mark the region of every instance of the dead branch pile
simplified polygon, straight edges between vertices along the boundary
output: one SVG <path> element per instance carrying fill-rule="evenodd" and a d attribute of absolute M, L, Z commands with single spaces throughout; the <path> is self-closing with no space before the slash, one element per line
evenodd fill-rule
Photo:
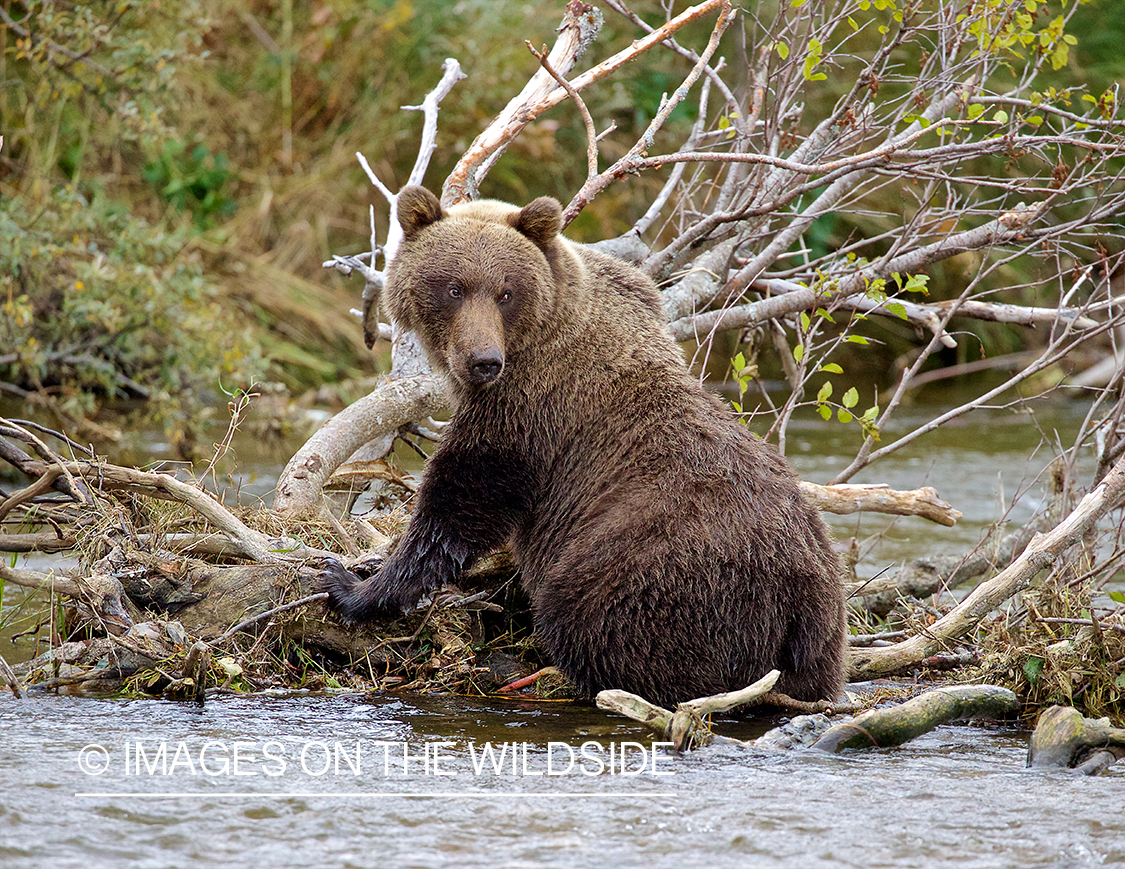
<path fill-rule="evenodd" d="M 345 626 L 330 618 L 315 583 L 319 565 L 329 556 L 351 565 L 374 556 L 401 530 L 406 513 L 400 507 L 376 519 L 338 520 L 328 508 L 284 519 L 267 510 L 231 510 L 204 487 L 169 474 L 125 468 L 93 458 L 66 460 L 25 424 L 4 419 L 0 421 L 0 448 L 33 482 L 0 501 L 0 518 L 13 517 L 25 531 L 2 536 L 0 547 L 10 551 L 67 551 L 78 563 L 66 576 L 0 565 L 0 582 L 42 591 L 48 596 L 48 650 L 12 668 L 9 683 L 108 690 L 122 687 L 171 696 L 195 696 L 206 686 L 240 690 L 295 686 L 480 691 L 493 689 L 539 666 L 524 624 L 511 623 L 504 631 L 481 618 L 501 609 L 484 598 L 505 591 L 513 569 L 501 558 L 481 565 L 465 579 L 488 590 L 474 595 L 447 588 L 420 610 L 374 629 Z M 66 603 L 58 619 L 55 598 Z"/>

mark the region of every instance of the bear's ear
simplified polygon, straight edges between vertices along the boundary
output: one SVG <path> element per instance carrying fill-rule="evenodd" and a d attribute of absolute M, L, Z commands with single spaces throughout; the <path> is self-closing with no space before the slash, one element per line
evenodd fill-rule
<path fill-rule="evenodd" d="M 405 237 L 409 238 L 420 230 L 445 216 L 438 199 L 428 190 L 419 186 L 407 186 L 398 195 L 396 203 L 397 218 Z"/>
<path fill-rule="evenodd" d="M 510 225 L 542 249 L 546 248 L 561 231 L 561 205 L 556 199 L 549 197 L 541 197 L 534 200 L 517 213 L 511 215 L 508 219 Z"/>

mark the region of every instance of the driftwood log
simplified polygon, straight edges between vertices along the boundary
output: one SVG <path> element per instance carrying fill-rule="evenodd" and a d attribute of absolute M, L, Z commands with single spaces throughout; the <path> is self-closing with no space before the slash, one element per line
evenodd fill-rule
<path fill-rule="evenodd" d="M 596 698 L 596 705 L 603 710 L 615 712 L 638 721 L 672 743 L 676 752 L 707 745 L 715 741 L 716 737 L 703 721 L 703 716 L 724 712 L 737 707 L 752 704 L 770 692 L 780 676 L 780 671 L 772 670 L 759 680 L 741 690 L 692 700 L 679 704 L 673 713 L 632 693 L 615 689 L 600 691 Z"/>
<path fill-rule="evenodd" d="M 703 715 L 761 702 L 775 702 L 778 697 L 769 690 L 779 677 L 776 670 L 741 691 L 693 700 L 679 705 L 674 713 L 623 691 L 603 691 L 595 698 L 599 708 L 622 715 L 643 724 L 679 751 L 720 743 L 759 749 L 786 749 L 810 747 L 829 752 L 851 749 L 898 746 L 952 720 L 1008 718 L 1019 711 L 1019 701 L 1011 690 L 991 685 L 970 685 L 935 688 L 896 706 L 869 710 L 839 723 L 832 723 L 833 712 L 803 715 L 755 740 L 744 741 L 716 735 L 702 719 Z"/>
<path fill-rule="evenodd" d="M 894 707 L 869 710 L 848 721 L 834 725 L 817 740 L 813 748 L 834 753 L 844 749 L 898 746 L 947 722 L 975 718 L 999 719 L 1012 716 L 1019 712 L 1019 702 L 1012 690 L 992 685 L 962 685 L 934 689 Z"/>
<path fill-rule="evenodd" d="M 1125 729 L 1112 727 L 1108 719 L 1093 720 L 1082 716 L 1077 710 L 1071 707 L 1054 706 L 1047 709 L 1040 715 L 1031 739 L 1027 765 L 1032 768 L 1045 769 L 1059 768 L 1072 769 L 1081 774 L 1091 775 L 1100 772 L 1116 761 L 1125 758 Z"/>

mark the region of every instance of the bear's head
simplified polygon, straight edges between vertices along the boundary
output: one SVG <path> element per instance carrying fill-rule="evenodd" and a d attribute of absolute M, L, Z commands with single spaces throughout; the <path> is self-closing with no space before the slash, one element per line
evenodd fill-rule
<path fill-rule="evenodd" d="M 552 323 L 560 284 L 560 262 L 574 259 L 559 236 L 562 209 L 557 201 L 543 196 L 523 208 L 488 200 L 443 209 L 436 197 L 423 187 L 405 187 L 397 198 L 397 215 L 405 236 L 388 269 L 385 296 L 389 315 L 403 327 L 416 331 L 434 367 L 449 372 L 459 388 L 469 390 L 484 388 L 501 378 L 511 357 L 541 339 Z"/>

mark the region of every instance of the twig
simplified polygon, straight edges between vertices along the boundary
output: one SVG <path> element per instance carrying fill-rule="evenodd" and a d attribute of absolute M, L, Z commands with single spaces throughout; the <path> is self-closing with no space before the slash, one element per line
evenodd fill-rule
<path fill-rule="evenodd" d="M 90 458 L 94 458 L 94 454 L 90 447 L 78 443 L 61 432 L 43 425 L 37 422 L 23 419 L 14 419 L 9 421 L 29 429 L 33 429 L 42 433 L 47 434 L 58 439 L 77 452 L 81 453 Z"/>
<path fill-rule="evenodd" d="M 12 431 L 18 436 L 33 447 L 40 456 L 60 468 L 70 484 L 70 494 L 81 504 L 86 504 L 86 497 L 83 488 L 79 485 L 61 457 L 36 435 L 11 420 L 0 417 L 0 426 Z"/>
<path fill-rule="evenodd" d="M 536 51 L 529 40 L 525 40 L 526 45 L 531 53 L 538 59 L 545 70 L 565 89 L 580 111 L 587 134 L 587 147 L 588 179 L 597 176 L 598 152 L 597 145 L 598 137 L 593 119 L 587 107 L 579 94 L 551 65 L 547 55 L 547 45 L 542 46 L 542 51 Z"/>
<path fill-rule="evenodd" d="M 53 488 L 55 482 L 63 473 L 62 469 L 57 466 L 51 466 L 45 473 L 25 488 L 13 493 L 0 504 L 0 521 L 18 505 L 25 503 Z"/>
<path fill-rule="evenodd" d="M 1125 626 L 1113 623 L 1108 623 L 1096 622 L 1091 619 L 1085 619 L 1054 617 L 1046 617 L 1032 616 L 1033 620 L 1039 623 L 1050 624 L 1061 624 L 1085 626 L 1093 627 L 1097 629 L 1109 629 L 1120 633 L 1125 634 Z"/>
<path fill-rule="evenodd" d="M 850 464 L 833 479 L 832 484 L 844 483 L 859 470 L 884 456 L 894 452 L 916 439 L 935 430 L 949 421 L 963 415 L 973 409 L 986 404 L 996 397 L 1065 357 L 1071 350 L 1072 346 L 1051 343 L 1035 361 L 1003 383 L 972 400 L 937 417 L 926 424 L 915 429 L 891 443 L 873 452 L 862 450 Z M 1105 330 L 1104 324 L 1092 333 Z"/>
<path fill-rule="evenodd" d="M 719 90 L 732 114 L 738 109 L 739 103 L 734 94 L 719 75 L 719 65 L 715 67 L 706 66 L 707 84 L 712 84 Z M 648 33 L 653 33 L 656 29 L 649 25 L 641 18 L 626 7 L 618 0 L 605 0 L 607 5 Z M 699 55 L 678 43 L 670 37 L 660 43 L 695 65 L 699 60 Z M 740 119 L 732 119 L 737 126 Z M 745 128 L 740 126 L 740 131 L 745 133 Z"/>
<path fill-rule="evenodd" d="M 589 178 L 563 211 L 562 226 L 568 225 L 587 204 L 614 181 L 635 170 L 644 159 L 641 155 L 654 145 L 655 136 L 677 105 L 685 99 L 691 88 L 708 65 L 722 35 L 733 19 L 734 14 L 730 0 L 720 0 L 719 6 L 720 12 L 708 43 L 699 60 L 679 87 L 662 101 L 661 107 L 645 131 L 629 151 L 604 172 Z M 577 87 L 576 81 L 571 84 Z"/>
<path fill-rule="evenodd" d="M 327 599 L 329 595 L 325 592 L 319 592 L 276 607 L 247 619 L 233 626 L 217 638 L 212 644 L 216 645 L 225 642 L 244 629 L 262 620 L 285 611 L 314 602 Z"/>

